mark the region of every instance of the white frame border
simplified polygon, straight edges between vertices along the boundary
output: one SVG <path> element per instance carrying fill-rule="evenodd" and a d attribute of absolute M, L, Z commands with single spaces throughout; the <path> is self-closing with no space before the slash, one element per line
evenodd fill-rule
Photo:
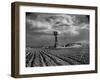
<path fill-rule="evenodd" d="M 20 13 L 19 20 L 20 22 L 19 27 L 20 33 L 19 37 L 20 41 L 19 45 L 20 43 L 19 49 L 20 47 L 19 56 L 19 61 L 20 59 L 19 64 L 20 66 L 19 67 L 20 71 L 19 69 L 19 74 L 36 74 L 45 73 L 49 73 L 64 72 L 71 72 L 80 71 L 84 71 L 95 70 L 95 10 L 80 9 L 66 8 L 67 9 L 63 8 L 59 8 L 45 7 L 29 6 L 20 6 L 19 9 L 20 10 L 19 13 L 20 11 L 19 15 Z M 25 41 L 26 43 L 25 38 L 25 30 L 26 32 L 25 28 L 26 30 L 25 26 L 26 28 L 25 21 L 25 12 L 34 12 L 49 13 L 57 13 L 76 14 L 86 15 L 90 15 L 90 28 L 91 26 L 90 31 L 90 64 L 88 65 L 81 65 L 67 66 L 47 67 L 42 67 L 26 68 L 25 65 Z"/>

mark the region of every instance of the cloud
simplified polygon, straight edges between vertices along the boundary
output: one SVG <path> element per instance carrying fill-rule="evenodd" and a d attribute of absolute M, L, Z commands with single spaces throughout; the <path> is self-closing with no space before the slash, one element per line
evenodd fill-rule
<path fill-rule="evenodd" d="M 39 13 L 35 14 L 37 13 L 33 14 L 35 13 L 31 14 L 30 13 L 27 17 L 26 15 L 26 24 L 27 24 L 31 25 L 26 27 L 28 27 L 32 30 L 34 31 L 32 32 L 37 32 L 50 33 L 50 34 L 54 31 L 56 31 L 60 34 L 67 34 L 73 36 L 78 35 L 80 34 L 80 30 L 86 29 L 87 31 L 89 28 L 89 22 L 86 16 L 84 15 L 71 15 L 67 14 L 69 15 L 63 14 L 47 14 L 43 13 L 45 14 L 41 13 L 41 14 Z M 36 16 L 35 19 L 34 18 L 34 16 Z M 31 18 L 32 16 L 33 18 Z"/>
<path fill-rule="evenodd" d="M 60 45 L 72 42 L 79 42 L 77 41 L 83 42 L 81 41 L 89 42 L 89 19 L 88 17 L 90 16 L 84 15 L 80 15 L 64 14 L 57 14 L 41 13 L 31 13 L 26 15 L 26 43 L 27 45 L 36 46 L 51 46 L 49 45 L 53 46 L 55 39 L 54 41 L 53 31 L 57 31 L 59 33 L 58 37 L 58 41 Z"/>

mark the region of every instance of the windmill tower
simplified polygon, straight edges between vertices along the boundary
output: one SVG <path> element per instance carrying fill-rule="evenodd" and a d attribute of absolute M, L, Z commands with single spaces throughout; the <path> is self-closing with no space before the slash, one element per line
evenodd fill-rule
<path fill-rule="evenodd" d="M 58 44 L 58 37 L 57 39 L 58 32 L 56 31 L 54 31 L 54 35 L 55 39 L 54 47 L 56 48 Z"/>

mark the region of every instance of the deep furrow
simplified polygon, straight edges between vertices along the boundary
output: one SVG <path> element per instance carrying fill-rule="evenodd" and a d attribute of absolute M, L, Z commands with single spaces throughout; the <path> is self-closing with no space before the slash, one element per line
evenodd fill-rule
<path fill-rule="evenodd" d="M 42 66 L 48 66 L 47 60 L 46 59 L 43 55 L 43 54 L 40 53 L 42 52 L 39 52 L 42 60 L 42 62 L 44 65 Z"/>
<path fill-rule="evenodd" d="M 82 64 L 78 61 L 74 60 L 73 59 L 68 57 L 64 57 L 60 56 L 60 57 L 56 55 L 53 56 L 56 56 L 65 61 L 71 64 L 71 65 L 78 64 Z"/>
<path fill-rule="evenodd" d="M 80 64 L 84 64 L 84 63 L 78 60 L 73 58 L 73 57 L 68 56 L 68 57 L 57 55 L 53 54 L 48 50 L 43 50 L 41 49 L 39 50 L 40 49 L 36 50 L 33 52 L 27 53 L 26 58 L 26 64 L 27 62 L 26 66 L 29 67 L 43 66 L 53 66 L 66 65 L 71 65 Z"/>
<path fill-rule="evenodd" d="M 39 66 L 41 66 L 40 57 L 40 53 L 37 51 L 36 50 L 35 57 L 33 65 L 34 67 Z"/>
<path fill-rule="evenodd" d="M 73 65 L 77 64 L 75 65 L 80 64 L 82 63 L 73 59 L 68 56 L 69 57 L 61 56 L 61 58 L 66 60 L 73 64 Z"/>
<path fill-rule="evenodd" d="M 39 58 L 40 64 L 40 66 L 47 66 L 47 64 L 44 60 L 44 58 L 40 52 Z"/>
<path fill-rule="evenodd" d="M 42 54 L 44 54 L 50 58 L 52 60 L 53 60 L 56 65 L 63 65 L 59 62 L 58 62 L 56 58 L 53 58 L 53 56 L 48 55 L 44 53 Z"/>
<path fill-rule="evenodd" d="M 86 64 L 84 62 L 80 61 L 69 56 L 68 58 L 69 58 L 82 64 Z"/>
<path fill-rule="evenodd" d="M 47 66 L 57 66 L 57 62 L 56 64 L 55 61 L 51 59 L 52 58 L 48 56 L 41 52 L 40 51 L 41 55 L 44 55 L 42 56 L 46 59 L 47 63 Z"/>
<path fill-rule="evenodd" d="M 26 58 L 29 54 L 30 55 L 31 52 L 26 52 Z"/>
<path fill-rule="evenodd" d="M 34 67 L 33 66 L 36 56 L 36 52 L 33 53 L 34 58 L 33 56 L 30 67 Z"/>
<path fill-rule="evenodd" d="M 28 61 L 27 66 L 32 67 L 32 64 L 34 60 L 35 56 L 36 55 L 32 53 L 30 56 L 30 60 Z"/>
<path fill-rule="evenodd" d="M 66 58 L 52 54 L 51 52 L 48 52 L 48 54 L 59 58 L 66 62 L 67 62 L 72 65 L 76 64 L 80 64 L 81 63 L 70 58 Z"/>
<path fill-rule="evenodd" d="M 32 53 L 30 51 L 29 55 L 26 56 L 26 61 L 29 61 L 31 58 Z"/>
<path fill-rule="evenodd" d="M 51 54 L 46 53 L 43 51 L 44 54 L 48 56 L 53 60 L 54 60 L 54 62 L 58 65 L 67 65 L 71 64 L 67 62 L 58 57 Z"/>
<path fill-rule="evenodd" d="M 61 60 L 63 61 L 61 62 L 66 62 L 63 64 L 66 65 L 65 63 L 67 63 L 67 65 L 74 65 L 72 64 L 74 63 L 67 61 L 69 60 L 66 60 L 58 56 L 51 54 L 53 53 L 48 52 L 48 54 L 46 53 L 44 53 L 50 56 L 52 56 Z"/>

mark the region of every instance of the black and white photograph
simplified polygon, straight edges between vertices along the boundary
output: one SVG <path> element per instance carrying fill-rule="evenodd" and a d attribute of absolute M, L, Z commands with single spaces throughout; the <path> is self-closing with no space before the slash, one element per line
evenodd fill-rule
<path fill-rule="evenodd" d="M 91 6 L 71 5 L 66 5 L 50 4 L 36 3 L 18 2 L 14 2 L 16 3 L 12 3 L 12 54 L 11 58 L 12 64 L 12 76 L 15 77 L 33 77 L 48 76 L 65 75 L 78 74 L 93 73 L 97 73 L 97 56 L 98 58 L 97 51 L 97 7 Z"/>
<path fill-rule="evenodd" d="M 35 67 L 58 66 L 62 66 L 67 65 L 65 66 L 74 65 L 88 65 L 90 62 L 90 56 L 89 52 L 90 46 L 89 47 L 90 41 L 89 37 L 90 25 L 90 17 L 89 15 L 71 14 L 52 13 L 40 13 L 30 12 L 26 12 L 26 48 L 26 67 Z"/>

